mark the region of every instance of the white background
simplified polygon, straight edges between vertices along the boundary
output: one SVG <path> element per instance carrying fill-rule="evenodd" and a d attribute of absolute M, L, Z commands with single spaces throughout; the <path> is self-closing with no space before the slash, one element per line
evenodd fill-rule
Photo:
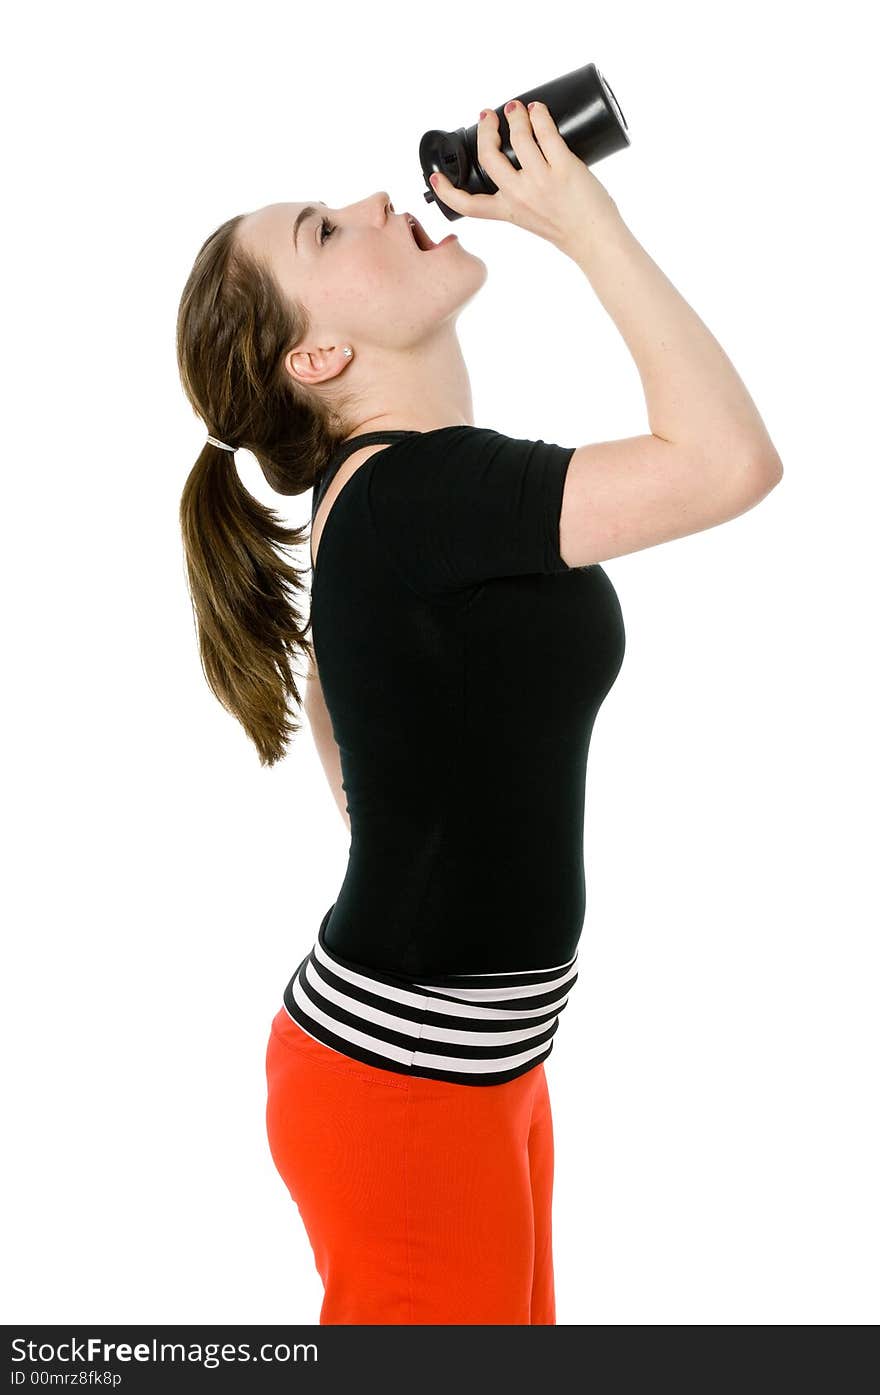
<path fill-rule="evenodd" d="M 878 1320 L 877 935 L 877 320 L 874 63 L 862 4 L 524 4 L 438 8 L 210 3 L 153 10 L 93 4 L 17 7 L 6 23 L 4 293 L 5 876 L 4 1321 L 316 1323 L 322 1292 L 304 1230 L 270 1157 L 264 1129 L 266 1039 L 285 982 L 310 946 L 344 875 L 348 839 L 306 725 L 287 759 L 269 771 L 201 676 L 176 516 L 181 490 L 206 433 L 181 393 L 173 347 L 177 302 L 199 244 L 226 217 L 273 201 L 318 198 L 338 207 L 383 188 L 438 238 L 451 229 L 423 196 L 416 149 L 424 129 L 473 125 L 479 110 L 594 60 L 615 89 L 633 145 L 595 167 L 630 227 L 724 346 L 758 404 L 785 465 L 784 481 L 761 505 L 722 527 L 606 563 L 625 613 L 627 657 L 593 731 L 586 802 L 587 911 L 578 984 L 547 1064 L 556 1133 L 555 1250 L 559 1324 L 865 1324 Z M 623 341 L 576 264 L 514 225 L 458 220 L 459 238 L 488 262 L 489 281 L 458 322 L 474 388 L 475 424 L 571 446 L 649 430 L 638 374 Z M 307 519 L 311 494 L 281 500 L 246 452 L 236 457 L 246 485 L 293 523 Z"/>

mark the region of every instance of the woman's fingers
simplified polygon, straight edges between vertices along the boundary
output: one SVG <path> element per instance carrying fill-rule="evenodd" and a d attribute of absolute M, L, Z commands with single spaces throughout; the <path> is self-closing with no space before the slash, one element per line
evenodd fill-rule
<path fill-rule="evenodd" d="M 510 144 L 522 169 L 531 176 L 537 177 L 546 172 L 548 163 L 544 156 L 542 149 L 536 142 L 532 127 L 531 114 L 519 100 L 515 99 L 515 105 L 512 111 L 508 112 L 505 106 L 505 112 L 510 132 Z M 509 160 L 502 154 L 501 158 L 510 166 Z M 497 116 L 494 125 L 499 126 Z"/>
<path fill-rule="evenodd" d="M 455 212 L 472 217 L 497 220 L 506 216 L 500 211 L 497 201 L 498 195 L 472 194 L 454 185 L 442 171 L 433 174 L 430 180 L 432 187 L 440 200 Z"/>
<path fill-rule="evenodd" d="M 471 194 L 455 186 L 442 171 L 432 178 L 432 187 L 450 208 L 465 215 L 496 220 L 507 220 L 510 216 L 510 204 L 505 195 L 513 191 L 518 172 L 501 149 L 500 126 L 499 118 L 494 108 L 487 108 L 477 124 L 477 156 L 480 164 L 498 189 L 496 194 Z M 521 149 L 525 144 L 522 126 L 524 109 L 519 103 L 518 140 Z M 522 166 L 523 161 L 514 143 L 514 131 L 511 125 L 511 144 Z M 545 162 L 532 141 L 532 158 Z"/>
<path fill-rule="evenodd" d="M 547 163 L 552 167 L 556 167 L 567 162 L 578 161 L 561 135 L 551 114 L 545 103 L 536 101 L 532 103 L 532 108 L 529 114 L 533 133 Z"/>
<path fill-rule="evenodd" d="M 508 217 L 507 207 L 503 198 L 505 186 L 509 186 L 516 173 L 510 161 L 501 151 L 500 124 L 494 109 L 488 108 L 477 124 L 477 156 L 480 164 L 496 185 L 499 192 L 495 194 L 471 194 L 455 186 L 442 171 L 432 181 L 432 185 L 444 202 L 455 211 L 469 216 L 500 220 Z"/>
<path fill-rule="evenodd" d="M 501 148 L 500 127 L 499 117 L 493 108 L 486 108 L 477 125 L 477 151 L 479 162 L 503 195 L 508 193 L 515 179 L 517 172 Z"/>
<path fill-rule="evenodd" d="M 443 203 L 459 214 L 480 218 L 511 221 L 552 241 L 558 236 L 558 224 L 564 221 L 576 181 L 570 176 L 576 168 L 579 181 L 594 179 L 563 139 L 546 104 L 535 101 L 530 111 L 516 98 L 515 107 L 506 115 L 510 133 L 510 146 L 519 164 L 519 170 L 502 150 L 499 115 L 490 107 L 477 125 L 477 157 L 484 171 L 497 187 L 496 194 L 472 194 L 455 186 L 443 172 L 431 177 L 432 186 Z"/>

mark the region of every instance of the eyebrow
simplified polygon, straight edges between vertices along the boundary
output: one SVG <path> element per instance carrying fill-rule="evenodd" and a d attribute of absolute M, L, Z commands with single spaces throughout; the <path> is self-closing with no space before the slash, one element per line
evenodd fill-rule
<path fill-rule="evenodd" d="M 297 216 L 293 228 L 293 243 L 295 251 L 298 251 L 297 244 L 297 238 L 301 225 L 310 217 L 318 212 L 318 207 L 314 205 L 305 205 Z M 320 207 L 327 207 L 326 203 L 321 203 Z"/>

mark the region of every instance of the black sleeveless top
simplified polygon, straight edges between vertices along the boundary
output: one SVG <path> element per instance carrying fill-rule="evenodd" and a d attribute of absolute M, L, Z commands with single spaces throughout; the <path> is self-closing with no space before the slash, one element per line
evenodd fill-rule
<path fill-rule="evenodd" d="M 327 949 L 358 965 L 408 976 L 521 971 L 558 966 L 574 956 L 585 915 L 584 830 L 586 763 L 594 720 L 622 665 L 626 638 L 617 594 L 601 565 L 569 568 L 559 553 L 559 522 L 566 471 L 575 448 L 509 437 L 490 429 L 457 425 L 426 431 L 373 431 L 340 445 L 313 492 L 312 521 L 333 477 L 350 452 L 377 441 L 389 443 L 358 467 L 336 496 L 324 521 L 312 583 L 311 627 L 320 682 L 339 750 L 351 832 L 347 872 L 321 927 Z"/>

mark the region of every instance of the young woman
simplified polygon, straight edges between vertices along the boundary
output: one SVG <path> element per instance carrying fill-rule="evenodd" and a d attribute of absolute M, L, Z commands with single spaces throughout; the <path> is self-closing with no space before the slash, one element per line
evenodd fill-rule
<path fill-rule="evenodd" d="M 568 150 L 545 105 L 507 112 L 519 170 L 503 155 L 495 112 L 483 114 L 478 154 L 499 192 L 469 196 L 438 175 L 437 196 L 460 214 L 511 221 L 549 241 L 581 267 L 633 353 L 645 391 L 651 434 L 572 449 L 474 426 L 470 386 L 455 330 L 457 315 L 486 280 L 486 265 L 452 237 L 435 246 L 381 193 L 341 209 L 280 203 L 229 220 L 203 244 L 183 294 L 177 329 L 182 384 L 210 434 L 183 491 L 181 522 L 204 671 L 216 696 L 241 722 L 267 766 L 280 759 L 297 727 L 288 702 L 304 707 L 351 840 L 345 880 L 286 988 L 267 1043 L 267 1127 L 272 1156 L 305 1225 L 324 1286 L 321 1323 L 555 1323 L 551 1222 L 553 1135 L 544 1065 L 575 978 L 585 903 L 583 843 L 586 758 L 594 719 L 622 664 L 625 635 L 617 596 L 599 562 L 721 524 L 757 504 L 781 478 L 781 463 L 752 400 L 718 343 L 633 236 L 595 175 Z M 252 450 L 273 490 L 292 496 L 313 489 L 311 526 L 290 530 L 241 487 L 232 453 Z M 553 352 L 523 329 L 515 341 L 495 344 L 514 390 L 527 386 L 533 361 Z M 313 577 L 308 622 L 296 606 L 304 575 L 280 551 L 309 534 Z M 303 697 L 291 664 L 299 651 L 310 665 Z"/>

